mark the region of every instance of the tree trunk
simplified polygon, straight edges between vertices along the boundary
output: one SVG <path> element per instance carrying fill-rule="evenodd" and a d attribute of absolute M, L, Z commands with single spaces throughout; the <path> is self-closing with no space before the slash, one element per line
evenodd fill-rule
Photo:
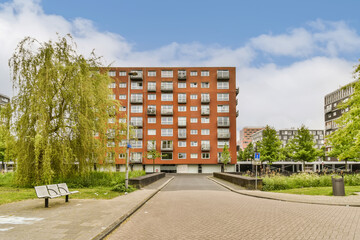
<path fill-rule="evenodd" d="M 302 168 L 302 172 L 305 172 L 305 161 L 303 161 Z"/>
<path fill-rule="evenodd" d="M 155 168 L 154 163 L 155 165 L 155 159 L 153 159 L 153 174 L 155 172 Z"/>

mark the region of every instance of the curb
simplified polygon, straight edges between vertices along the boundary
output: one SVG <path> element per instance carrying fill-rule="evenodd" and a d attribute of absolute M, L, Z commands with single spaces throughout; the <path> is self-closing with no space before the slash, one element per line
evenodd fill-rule
<path fill-rule="evenodd" d="M 106 237 L 119 226 L 125 221 L 140 208 L 148 201 L 154 196 L 161 190 L 171 181 L 175 178 L 173 177 L 171 177 L 171 178 L 158 188 L 157 187 L 156 191 L 149 196 L 143 200 L 133 208 L 123 215 L 118 219 L 110 225 L 104 230 L 92 239 L 93 240 L 102 240 Z"/>
<path fill-rule="evenodd" d="M 360 204 L 351 204 L 329 203 L 311 202 L 304 201 L 298 200 L 291 200 L 283 199 L 272 197 L 261 196 L 245 193 L 238 190 L 236 190 L 227 185 L 220 182 L 216 180 L 212 177 L 208 177 L 208 179 L 209 179 L 216 183 L 233 192 L 239 194 L 252 197 L 264 199 L 281 201 L 284 202 L 301 203 L 306 204 L 323 205 L 332 206 L 336 206 L 355 207 L 360 207 Z"/>

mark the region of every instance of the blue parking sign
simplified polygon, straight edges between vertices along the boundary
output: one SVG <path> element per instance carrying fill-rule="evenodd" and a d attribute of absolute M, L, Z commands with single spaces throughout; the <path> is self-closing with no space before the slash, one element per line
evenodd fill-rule
<path fill-rule="evenodd" d="M 256 152 L 254 157 L 255 161 L 260 161 L 260 153 L 258 152 Z"/>

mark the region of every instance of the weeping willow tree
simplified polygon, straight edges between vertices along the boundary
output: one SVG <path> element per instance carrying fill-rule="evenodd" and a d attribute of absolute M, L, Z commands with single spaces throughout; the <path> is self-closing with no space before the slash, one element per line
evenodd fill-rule
<path fill-rule="evenodd" d="M 109 98 L 112 93 L 108 86 L 111 80 L 106 74 L 102 74 L 98 71 L 101 64 L 101 60 L 92 53 L 88 59 L 76 53 L 76 46 L 70 35 L 63 37 L 58 37 L 58 41 L 41 42 L 28 37 L 21 41 L 9 61 L 14 90 L 18 94 L 12 99 L 13 125 L 12 131 L 16 140 L 16 178 L 19 185 L 50 184 L 54 178 L 60 176 L 65 177 L 73 173 L 85 175 L 89 172 L 95 162 L 105 161 L 106 151 L 106 132 L 109 113 L 116 105 L 116 101 Z"/>

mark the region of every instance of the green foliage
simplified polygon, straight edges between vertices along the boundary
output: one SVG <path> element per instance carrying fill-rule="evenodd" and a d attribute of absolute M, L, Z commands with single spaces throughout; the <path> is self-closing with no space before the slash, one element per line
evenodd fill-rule
<path fill-rule="evenodd" d="M 228 144 L 225 144 L 220 158 L 225 170 L 225 166 L 231 161 L 231 158 L 229 148 L 227 145 Z"/>
<path fill-rule="evenodd" d="M 151 141 L 152 147 L 149 151 L 146 152 L 144 157 L 148 159 L 152 160 L 153 164 L 153 172 L 155 172 L 154 168 L 155 166 L 155 160 L 161 157 L 162 157 L 162 155 L 160 151 L 159 153 L 156 149 L 156 144 L 155 140 L 153 140 Z"/>
<path fill-rule="evenodd" d="M 262 140 L 256 143 L 258 153 L 259 152 L 260 152 L 261 158 L 260 157 L 261 162 L 267 161 L 269 165 L 273 162 L 280 160 L 281 152 L 281 146 L 282 144 L 277 135 L 277 133 L 275 129 L 267 125 L 263 131 L 263 135 Z"/>
<path fill-rule="evenodd" d="M 0 187 L 14 187 L 15 185 L 14 177 L 14 173 L 13 172 L 10 172 L 6 173 L 0 174 Z"/>
<path fill-rule="evenodd" d="M 238 152 L 237 153 L 237 161 L 244 161 L 244 153 L 242 149 L 240 148 Z"/>
<path fill-rule="evenodd" d="M 112 93 L 108 86 L 111 80 L 106 73 L 100 74 L 98 70 L 101 63 L 93 53 L 89 59 L 76 53 L 76 45 L 72 41 L 71 36 L 60 38 L 55 42 L 50 41 L 42 43 L 28 37 L 21 41 L 9 62 L 12 74 L 13 86 L 18 94 L 11 101 L 12 113 L 12 122 L 10 132 L 14 133 L 16 141 L 14 150 L 17 164 L 17 180 L 20 186 L 46 184 L 53 182 L 54 178 L 65 177 L 75 174 L 86 176 L 95 162 L 103 162 L 106 151 L 106 136 L 107 120 L 109 116 L 109 110 L 116 108 L 117 102 L 107 97 Z M 95 132 L 99 133 L 99 137 L 94 137 Z"/>
<path fill-rule="evenodd" d="M 249 143 L 247 147 L 245 149 L 243 155 L 244 155 L 244 159 L 245 161 L 250 160 L 254 160 L 254 147 L 252 142 L 250 143 Z"/>
<path fill-rule="evenodd" d="M 110 190 L 117 192 L 132 192 L 136 190 L 136 188 L 135 188 L 130 185 L 129 185 L 127 189 L 126 190 L 125 183 L 121 183 L 116 185 Z"/>
<path fill-rule="evenodd" d="M 316 149 L 314 146 L 315 144 L 313 140 L 313 135 L 311 135 L 309 130 L 303 125 L 298 129 L 298 131 L 297 135 L 293 136 L 295 137 L 289 141 L 288 149 L 288 153 L 290 156 L 290 158 L 296 161 L 311 162 L 315 161 L 319 157 L 323 155 L 323 150 Z"/>

